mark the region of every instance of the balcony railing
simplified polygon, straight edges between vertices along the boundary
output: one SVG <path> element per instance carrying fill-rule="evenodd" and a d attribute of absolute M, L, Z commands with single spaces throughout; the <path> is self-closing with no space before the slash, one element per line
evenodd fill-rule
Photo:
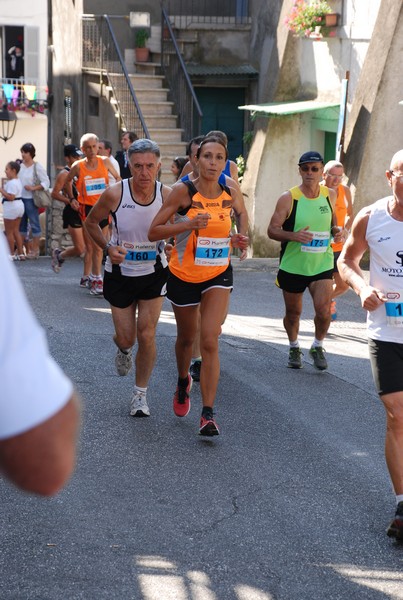
<path fill-rule="evenodd" d="M 21 78 L 17 79 L 7 78 L 0 78 L 0 107 L 7 103 L 9 111 L 22 111 L 43 113 L 48 106 L 48 89 L 44 86 L 38 86 L 38 81 L 35 79 L 29 79 Z"/>
<path fill-rule="evenodd" d="M 191 26 L 204 25 L 245 25 L 250 23 L 249 10 L 249 0 L 162 0 L 163 7 L 172 19 L 176 27 L 180 29 L 184 29 Z"/>

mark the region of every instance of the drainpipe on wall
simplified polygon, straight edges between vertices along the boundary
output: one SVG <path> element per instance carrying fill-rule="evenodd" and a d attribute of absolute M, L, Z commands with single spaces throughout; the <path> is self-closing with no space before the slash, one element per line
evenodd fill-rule
<path fill-rule="evenodd" d="M 47 82 L 48 90 L 47 127 L 47 172 L 51 180 L 52 133 L 51 120 L 52 105 L 51 98 L 52 96 L 51 91 L 53 88 L 53 48 L 52 5 L 52 0 L 48 0 L 47 5 L 48 24 L 47 41 Z M 45 244 L 45 254 L 49 256 L 49 239 L 51 230 L 52 218 L 52 205 L 47 211 L 46 217 Z"/>

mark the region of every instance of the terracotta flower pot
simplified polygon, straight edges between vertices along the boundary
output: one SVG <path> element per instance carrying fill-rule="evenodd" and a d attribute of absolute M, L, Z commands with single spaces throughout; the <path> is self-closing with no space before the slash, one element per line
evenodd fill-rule
<path fill-rule="evenodd" d="M 325 15 L 325 26 L 328 27 L 334 27 L 338 25 L 338 17 L 339 17 L 338 13 L 329 13 Z"/>
<path fill-rule="evenodd" d="M 135 49 L 135 61 L 138 62 L 148 62 L 149 58 L 149 55 L 150 51 L 148 47 L 138 47 L 136 48 Z"/>

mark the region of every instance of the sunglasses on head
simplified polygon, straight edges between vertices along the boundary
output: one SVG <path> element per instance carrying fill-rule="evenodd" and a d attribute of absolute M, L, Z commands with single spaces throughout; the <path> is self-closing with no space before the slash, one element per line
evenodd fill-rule
<path fill-rule="evenodd" d="M 300 165 L 300 169 L 304 172 L 310 172 L 308 171 L 317 172 L 322 168 L 320 167 L 314 166 L 310 167 L 306 165 Z"/>

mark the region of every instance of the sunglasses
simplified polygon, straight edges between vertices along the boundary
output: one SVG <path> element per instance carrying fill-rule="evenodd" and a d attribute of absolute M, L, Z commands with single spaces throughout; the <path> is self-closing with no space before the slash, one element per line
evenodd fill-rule
<path fill-rule="evenodd" d="M 300 169 L 304 172 L 308 172 L 310 171 L 315 172 L 315 173 L 320 171 L 323 168 L 321 167 L 314 166 L 310 167 L 306 165 L 300 165 Z"/>

